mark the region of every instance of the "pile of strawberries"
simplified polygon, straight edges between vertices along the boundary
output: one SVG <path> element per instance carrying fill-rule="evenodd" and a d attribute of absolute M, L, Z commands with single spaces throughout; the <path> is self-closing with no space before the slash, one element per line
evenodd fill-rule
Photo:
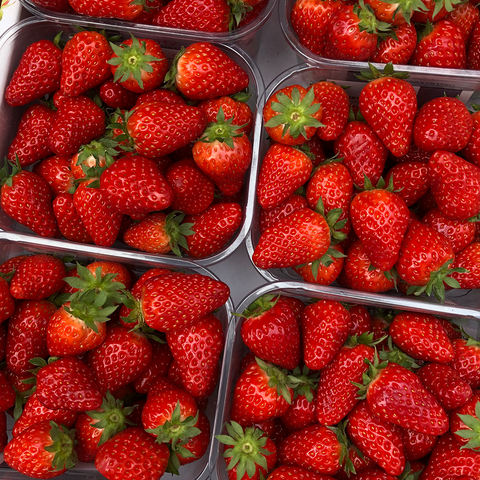
<path fill-rule="evenodd" d="M 475 1 L 400 0 L 393 2 L 378 0 L 297 0 L 290 13 L 291 25 L 300 43 L 317 55 L 336 60 L 366 61 L 382 63 L 407 64 L 428 67 L 480 69 L 480 12 Z"/>
<path fill-rule="evenodd" d="M 267 5 L 269 0 L 197 0 L 193 3 L 189 0 L 146 0 L 142 2 L 134 2 L 127 0 L 85 2 L 78 0 L 31 0 L 35 5 L 59 13 L 75 13 L 92 17 L 105 18 L 114 18 L 135 23 L 207 32 L 226 32 L 243 27 L 255 19 Z"/>
<path fill-rule="evenodd" d="M 62 236 L 71 241 L 111 247 L 118 238 L 134 248 L 153 253 L 186 252 L 193 257 L 207 257 L 219 251 L 227 244 L 241 224 L 243 216 L 241 202 L 244 177 L 252 159 L 252 146 L 248 136 L 251 130 L 253 115 L 247 103 L 248 73 L 217 47 L 209 43 L 195 43 L 180 50 L 170 66 L 161 46 L 155 40 L 131 38 L 115 44 L 96 31 L 83 31 L 75 34 L 60 48 L 60 33 L 54 41 L 42 40 L 30 45 L 25 52 L 5 91 L 5 100 L 13 107 L 26 106 L 1 174 L 1 204 L 4 211 L 16 221 L 44 237 Z M 49 96 L 47 103 L 38 103 L 45 95 Z"/>
<path fill-rule="evenodd" d="M 480 287 L 480 246 L 477 229 L 480 210 L 480 187 L 479 112 L 471 113 L 459 99 L 445 96 L 433 99 L 418 107 L 415 89 L 389 64 L 382 73 L 372 66 L 362 77 L 370 82 L 361 89 L 358 106 L 352 105 L 345 89 L 331 82 L 322 81 L 307 87 L 293 85 L 280 89 L 267 100 L 263 112 L 265 129 L 272 141 L 261 165 L 257 188 L 257 198 L 260 205 L 260 237 L 251 258 L 260 269 L 293 268 L 307 282 L 329 285 L 335 281 L 342 286 L 362 291 L 383 292 L 395 288 L 407 294 L 433 294 L 442 301 L 447 288 L 471 289 Z"/>
<path fill-rule="evenodd" d="M 178 474 L 178 468 L 201 458 L 210 446 L 211 424 L 204 411 L 218 381 L 225 334 L 222 323 L 213 313 L 227 302 L 230 290 L 226 284 L 203 274 L 178 272 L 163 268 L 149 269 L 137 279 L 124 265 L 115 262 L 97 261 L 86 265 L 66 263 L 51 254 L 18 255 L 0 265 L 0 362 L 6 361 L 6 366 L 0 370 L 0 450 L 9 466 L 28 476 L 39 478 L 53 478 L 80 462 L 93 462 L 102 475 L 111 480 L 123 480 L 135 473 L 135 479 L 158 479 L 167 471 Z M 7 441 L 6 412 L 14 418 L 12 440 Z"/>
<path fill-rule="evenodd" d="M 361 305 L 344 305 L 336 301 L 322 299 L 306 305 L 298 298 L 269 294 L 259 298 L 244 311 L 239 328 L 242 340 L 249 349 L 243 360 L 231 393 L 233 397 L 230 418 L 225 434 L 218 437 L 223 445 L 229 480 L 255 478 L 309 480 L 384 480 L 405 479 L 436 480 L 480 478 L 480 344 L 462 332 L 450 321 L 427 314 L 370 310 Z"/>

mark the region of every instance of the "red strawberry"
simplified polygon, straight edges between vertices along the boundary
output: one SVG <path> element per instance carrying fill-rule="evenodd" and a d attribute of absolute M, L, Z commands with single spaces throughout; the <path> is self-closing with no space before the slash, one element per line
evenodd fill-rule
<path fill-rule="evenodd" d="M 186 237 L 188 248 L 188 255 L 194 258 L 205 258 L 218 252 L 225 247 L 230 240 L 241 225 L 242 217 L 242 208 L 236 203 L 222 203 L 212 205 L 205 211 L 196 215 L 186 217 L 183 223 L 191 224 L 190 228 L 194 233 Z"/>
<path fill-rule="evenodd" d="M 301 354 L 301 342 L 299 325 L 289 304 L 281 297 L 276 297 L 272 295 L 266 295 L 256 300 L 243 314 L 244 318 L 241 329 L 242 340 L 255 355 L 263 360 L 287 369 L 292 370 L 298 366 Z"/>
<path fill-rule="evenodd" d="M 406 460 L 410 462 L 421 459 L 430 453 L 433 449 L 437 440 L 437 436 L 425 434 L 409 429 L 402 429 L 402 438 Z"/>
<path fill-rule="evenodd" d="M 174 104 L 185 104 L 185 100 L 179 94 L 172 91 L 161 88 L 157 88 L 146 92 L 141 93 L 138 97 L 135 103 L 135 107 L 143 103 L 156 102 L 160 102 Z"/>
<path fill-rule="evenodd" d="M 18 66 L 15 71 L 5 91 L 5 99 L 9 105 L 14 106 L 24 105 L 36 99 L 38 99 L 59 89 L 60 84 L 61 66 L 61 59 L 62 53 L 56 44 L 48 40 L 41 40 L 29 45 L 23 54 Z"/>
<path fill-rule="evenodd" d="M 63 50 L 62 55 L 61 91 L 66 95 L 75 97 L 82 94 L 91 88 L 101 84 L 111 76 L 110 68 L 107 62 L 112 54 L 112 50 L 105 36 L 93 31 L 82 31 L 74 35 L 66 44 Z"/>
<path fill-rule="evenodd" d="M 450 20 L 458 26 L 462 32 L 463 37 L 467 46 L 468 46 L 475 25 L 480 19 L 480 13 L 473 3 L 468 2 L 466 3 L 458 3 L 454 5 L 452 10 L 445 16 L 445 20 Z"/>
<path fill-rule="evenodd" d="M 360 336 L 365 333 L 368 333 L 372 331 L 372 321 L 368 309 L 362 305 L 354 305 L 349 308 L 349 312 L 353 323 L 351 331 L 351 336 L 355 335 L 359 337 Z"/>
<path fill-rule="evenodd" d="M 45 105 L 33 105 L 26 110 L 22 116 L 15 136 L 8 150 L 7 159 L 15 163 L 17 156 L 22 168 L 30 165 L 50 155 L 51 151 L 48 141 L 48 136 L 52 128 L 55 117 L 55 112 Z"/>
<path fill-rule="evenodd" d="M 56 155 L 45 159 L 35 165 L 33 169 L 34 173 L 44 178 L 51 187 L 54 196 L 67 193 L 72 189 L 74 178 L 70 167 L 71 161 L 70 157 L 60 156 Z"/>
<path fill-rule="evenodd" d="M 454 268 L 466 269 L 466 272 L 458 271 L 452 272 L 451 277 L 459 283 L 460 288 L 465 289 L 478 288 L 479 284 L 479 275 L 480 243 L 476 242 L 469 245 L 457 254 L 452 266 L 452 270 Z"/>
<path fill-rule="evenodd" d="M 211 32 L 228 32 L 231 21 L 229 3 L 225 0 L 202 0 L 192 5 L 188 0 L 172 0 L 166 4 L 153 19 L 152 24 L 157 26 Z"/>
<path fill-rule="evenodd" d="M 321 300 L 308 306 L 303 311 L 301 324 L 303 345 L 304 361 L 306 366 L 310 369 L 315 370 L 319 370 L 325 367 L 335 356 L 349 335 L 352 323 L 347 309 L 338 302 L 331 300 Z"/>
<path fill-rule="evenodd" d="M 268 228 L 274 225 L 278 221 L 297 210 L 308 207 L 307 200 L 302 196 L 294 194 L 285 201 L 276 207 L 266 210 L 261 208 L 259 221 L 260 225 L 260 232 L 261 234 Z"/>
<path fill-rule="evenodd" d="M 5 447 L 4 454 L 4 461 L 12 468 L 25 475 L 46 479 L 55 477 L 64 473 L 67 469 L 71 468 L 75 465 L 74 446 L 74 432 L 69 430 L 65 427 L 59 427 L 56 423 L 46 420 L 33 425 L 24 431 L 14 439 Z"/>
<path fill-rule="evenodd" d="M 176 456 L 180 465 L 185 465 L 199 460 L 206 452 L 210 446 L 211 436 L 211 431 L 209 419 L 202 411 L 198 411 L 198 420 L 194 428 L 200 430 L 199 434 L 189 439 L 188 442 L 183 445 L 183 448 L 189 452 L 185 458 L 181 452 L 175 452 L 175 456 Z"/>
<path fill-rule="evenodd" d="M 466 220 L 480 213 L 480 168 L 450 152 L 444 151 L 436 151 L 430 158 L 428 165 L 431 181 L 431 190 L 438 207 L 445 216 L 454 220 Z"/>
<path fill-rule="evenodd" d="M 15 391 L 13 387 L 9 382 L 4 373 L 0 369 L 0 410 L 1 412 L 5 411 L 9 409 L 15 405 L 15 400 L 16 396 Z"/>
<path fill-rule="evenodd" d="M 439 320 L 431 314 L 409 313 L 406 312 L 397 314 L 390 325 L 389 329 L 389 333 L 394 343 L 403 351 L 415 359 L 446 364 L 452 361 L 454 352 L 452 344 Z"/>
<path fill-rule="evenodd" d="M 480 121 L 480 111 L 474 111 L 471 115 L 473 122 L 473 128 L 472 133 L 466 147 L 462 150 L 461 155 L 464 158 L 468 160 L 476 166 L 480 166 L 480 149 L 479 145 L 480 134 L 479 136 L 480 131 L 479 127 Z"/>
<path fill-rule="evenodd" d="M 444 97 L 439 97 L 431 100 L 424 104 L 416 116 L 414 126 L 414 142 L 420 148 L 427 151 L 444 150 L 452 152 L 457 152 L 463 149 L 467 144 L 473 130 L 473 119 L 464 104 L 458 98 Z"/>
<path fill-rule="evenodd" d="M 391 157 L 397 163 L 421 162 L 422 163 L 427 164 L 430 158 L 432 152 L 428 152 L 419 148 L 413 143 L 411 143 L 410 147 L 406 155 L 399 157 Z"/>
<path fill-rule="evenodd" d="M 103 103 L 112 108 L 129 109 L 133 108 L 137 100 L 139 95 L 126 89 L 119 82 L 115 82 L 110 78 L 101 84 L 99 91 L 99 96 Z"/>
<path fill-rule="evenodd" d="M 6 324 L 4 324 L 0 323 L 0 360 L 2 363 L 5 359 L 5 352 L 7 340 L 7 335 Z"/>
<path fill-rule="evenodd" d="M 129 427 L 116 435 L 102 445 L 99 449 L 95 457 L 95 467 L 101 474 L 110 480 L 123 480 L 134 468 L 135 474 L 138 479 L 159 478 L 163 475 L 167 467 L 170 453 L 166 445 L 157 443 L 153 438 L 140 427 Z"/>
<path fill-rule="evenodd" d="M 56 309 L 54 305 L 46 300 L 29 300 L 27 301 L 18 302 L 15 312 L 10 319 L 9 324 L 6 348 L 7 356 L 7 365 L 10 370 L 17 374 L 21 374 L 32 368 L 32 365 L 28 362 L 33 358 L 39 357 L 44 358 L 48 356 L 48 350 L 46 342 L 46 333 L 49 320 Z"/>
<path fill-rule="evenodd" d="M 312 172 L 312 161 L 306 154 L 300 150 L 287 145 L 276 143 L 271 145 L 262 161 L 258 178 L 257 191 L 257 197 L 258 201 L 263 208 L 267 210 L 277 207 L 289 198 L 294 192 L 308 181 Z M 315 208 L 317 201 L 312 207 Z"/>
<path fill-rule="evenodd" d="M 394 31 L 397 38 L 396 40 L 392 35 L 381 39 L 369 60 L 373 62 L 386 64 L 391 62 L 396 65 L 408 64 L 409 60 L 412 55 L 417 43 L 417 33 L 415 27 L 411 24 L 404 23 L 404 24 L 397 26 Z"/>
<path fill-rule="evenodd" d="M 466 54 L 465 43 L 461 29 L 453 22 L 449 20 L 442 19 L 432 24 L 428 23 L 420 36 L 416 47 L 410 59 L 410 64 L 419 66 L 449 68 L 458 68 L 462 69 L 466 68 Z"/>
<path fill-rule="evenodd" d="M 461 379 L 465 381 L 474 389 L 479 388 L 480 386 L 480 344 L 474 340 L 470 338 L 466 340 L 462 338 L 453 341 L 454 352 L 455 354 L 450 366 L 458 373 Z"/>
<path fill-rule="evenodd" d="M 10 286 L 7 280 L 2 276 L 0 276 L 0 324 L 6 320 L 14 313 L 15 307 L 15 301 L 14 297 L 10 294 Z M 0 358 L 2 357 L 0 354 Z"/>
<path fill-rule="evenodd" d="M 151 39 L 138 39 L 132 35 L 130 39 L 123 40 L 120 46 L 110 43 L 113 52 L 110 59 L 107 62 L 110 66 L 115 82 L 119 82 L 123 87 L 132 92 L 141 93 L 144 91 L 152 90 L 160 85 L 163 81 L 168 69 L 168 61 L 162 49 L 158 43 Z"/>
<path fill-rule="evenodd" d="M 73 195 L 69 193 L 62 193 L 57 196 L 53 202 L 53 209 L 57 222 L 59 230 L 65 238 L 71 241 L 82 243 L 93 243 L 93 240 L 87 231 L 80 217 L 75 208 Z"/>
<path fill-rule="evenodd" d="M 138 393 L 145 394 L 147 393 L 157 377 L 166 377 L 169 367 L 173 360 L 172 354 L 167 344 L 162 344 L 155 342 L 153 345 L 153 352 L 152 359 L 148 366 L 137 379 L 133 383 L 135 389 Z"/>
<path fill-rule="evenodd" d="M 466 68 L 476 70 L 480 69 L 480 22 L 477 22 L 474 26 L 470 41 L 468 46 L 467 55 L 467 63 Z"/>
<path fill-rule="evenodd" d="M 248 87 L 249 81 L 248 74 L 233 60 L 217 47 L 207 42 L 198 42 L 190 45 L 184 50 L 180 50 L 169 73 L 166 77 L 167 85 L 175 85 L 180 93 L 193 100 L 205 100 L 237 93 Z"/>
<path fill-rule="evenodd" d="M 301 467 L 292 465 L 283 465 L 272 470 L 268 477 L 269 480 L 289 480 L 295 478 L 295 480 L 329 480 L 333 477 L 315 473 L 311 471 Z"/>
<path fill-rule="evenodd" d="M 226 284 L 201 274 L 188 274 L 177 272 L 152 278 L 144 283 L 141 301 L 141 307 L 146 324 L 156 330 L 167 332 L 179 328 L 189 327 L 206 315 L 225 304 L 230 294 L 230 290 Z"/>
<path fill-rule="evenodd" d="M 458 442 L 465 448 L 471 448 L 478 451 L 478 433 L 475 431 L 477 427 L 479 420 L 477 415 L 480 398 L 479 394 L 474 394 L 467 403 L 453 411 L 450 418 L 450 430 Z"/>

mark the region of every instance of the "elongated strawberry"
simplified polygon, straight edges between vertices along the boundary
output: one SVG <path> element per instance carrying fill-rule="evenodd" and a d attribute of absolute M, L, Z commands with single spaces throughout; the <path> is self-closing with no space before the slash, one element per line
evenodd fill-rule
<path fill-rule="evenodd" d="M 53 202 L 53 209 L 57 222 L 59 230 L 65 238 L 71 241 L 82 243 L 93 243 L 93 240 L 87 230 L 75 208 L 73 195 L 69 193 L 62 193 L 57 196 Z"/>

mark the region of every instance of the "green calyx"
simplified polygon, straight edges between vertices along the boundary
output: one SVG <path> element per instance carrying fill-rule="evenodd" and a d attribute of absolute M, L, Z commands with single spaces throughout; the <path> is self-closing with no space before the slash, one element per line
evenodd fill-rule
<path fill-rule="evenodd" d="M 270 363 L 264 361 L 257 357 L 255 357 L 256 362 L 260 368 L 264 370 L 269 378 L 268 385 L 271 388 L 276 388 L 277 394 L 285 399 L 288 404 L 291 404 L 292 398 L 289 389 L 294 389 L 298 382 L 294 380 L 294 376 L 289 374 L 289 373 L 286 369 L 282 369 Z"/>
<path fill-rule="evenodd" d="M 53 443 L 51 445 L 44 447 L 46 451 L 54 454 L 52 462 L 52 472 L 57 472 L 64 469 L 69 469 L 74 467 L 78 461 L 77 455 L 74 448 L 75 444 L 77 443 L 75 439 L 75 430 L 70 430 L 63 426 L 59 427 L 55 422 L 51 421 L 50 424 L 51 428 L 49 433 Z"/>
<path fill-rule="evenodd" d="M 345 346 L 354 347 L 360 345 L 375 346 L 382 342 L 385 337 L 382 337 L 381 339 L 374 341 L 374 337 L 373 333 L 369 332 L 365 332 L 360 335 L 355 335 L 349 336 L 346 342 L 345 341 Z"/>
<path fill-rule="evenodd" d="M 5 157 L 3 166 L 0 170 L 0 185 L 6 185 L 12 188 L 13 181 L 13 177 L 22 170 L 18 156 L 19 155 L 15 155 L 15 163 L 11 162 Z M 13 170 L 10 172 L 10 168 Z"/>
<path fill-rule="evenodd" d="M 247 307 L 241 315 L 237 314 L 239 316 L 246 318 L 253 318 L 259 316 L 273 308 L 281 297 L 281 295 L 266 294 L 260 297 Z"/>
<path fill-rule="evenodd" d="M 355 75 L 358 79 L 370 82 L 376 79 L 381 78 L 389 77 L 403 79 L 409 78 L 409 72 L 397 72 L 394 70 L 394 66 L 392 62 L 388 62 L 385 66 L 382 71 L 381 71 L 371 63 L 368 63 L 369 67 L 369 70 L 363 70 L 359 75 Z"/>
<path fill-rule="evenodd" d="M 165 223 L 165 232 L 170 238 L 169 243 L 172 251 L 176 256 L 181 257 L 182 253 L 180 247 L 187 251 L 189 250 L 185 236 L 193 235 L 196 232 L 191 228 L 195 225 L 192 223 L 182 223 L 185 217 L 185 214 L 179 211 L 173 211 L 167 215 Z"/>
<path fill-rule="evenodd" d="M 336 434 L 338 442 L 340 446 L 340 455 L 339 462 L 348 477 L 352 475 L 356 474 L 356 470 L 352 461 L 349 454 L 349 447 L 351 443 L 347 434 L 346 431 L 348 420 L 339 423 L 336 427 L 328 426 L 326 427 Z"/>
<path fill-rule="evenodd" d="M 380 359 L 389 363 L 394 363 L 404 367 L 410 370 L 416 369 L 421 367 L 416 363 L 415 359 L 405 353 L 394 345 L 392 337 L 388 335 L 388 349 L 380 351 L 379 354 Z"/>
<path fill-rule="evenodd" d="M 288 379 L 294 391 L 294 398 L 296 398 L 300 395 L 303 395 L 308 402 L 310 403 L 314 400 L 313 391 L 317 389 L 320 375 L 318 372 L 312 374 L 308 368 L 304 365 L 302 371 L 299 366 L 293 370 L 292 375 L 288 375 Z"/>
<path fill-rule="evenodd" d="M 480 451 L 480 401 L 477 401 L 475 408 L 475 416 L 462 414 L 458 414 L 458 416 L 463 423 L 470 428 L 466 429 L 458 430 L 454 433 L 464 439 L 469 440 L 466 444 L 461 447 L 461 449 L 471 449 L 476 451 Z"/>
<path fill-rule="evenodd" d="M 114 81 L 122 83 L 129 79 L 131 75 L 142 90 L 144 87 L 142 77 L 142 72 L 152 73 L 153 69 L 151 62 L 167 61 L 163 59 L 151 55 L 146 54 L 146 42 L 141 42 L 131 34 L 132 44 L 133 45 L 129 46 L 123 43 L 119 46 L 113 43 L 110 43 L 112 50 L 116 56 L 107 61 L 108 64 L 119 67 L 115 70 Z"/>
<path fill-rule="evenodd" d="M 178 62 L 181 57 L 185 52 L 185 47 L 182 46 L 178 52 L 175 56 L 169 69 L 164 78 L 163 88 L 174 91 L 176 91 L 176 79 L 178 72 Z"/>
<path fill-rule="evenodd" d="M 227 471 L 230 471 L 236 467 L 237 479 L 241 480 L 246 473 L 249 478 L 253 477 L 259 467 L 266 472 L 268 471 L 266 456 L 273 453 L 265 448 L 267 441 L 267 437 L 262 430 L 254 427 L 248 427 L 244 430 L 235 420 L 225 424 L 228 435 L 217 435 L 216 438 L 222 443 L 230 447 L 226 449 L 223 455 L 228 461 Z"/>
<path fill-rule="evenodd" d="M 353 11 L 358 17 L 360 21 L 358 24 L 358 27 L 361 32 L 364 31 L 371 34 L 384 34 L 390 32 L 392 26 L 388 23 L 380 21 L 376 18 L 375 13 L 371 6 L 369 4 L 365 5 L 364 0 L 359 0 L 358 4 L 354 6 Z"/>
<path fill-rule="evenodd" d="M 449 12 L 453 11 L 454 7 L 454 6 L 459 4 L 464 3 L 463 0 L 434 0 L 434 5 L 435 5 L 433 13 L 432 18 L 435 21 L 438 14 L 444 7 L 447 12 Z"/>
<path fill-rule="evenodd" d="M 362 383 L 350 382 L 358 388 L 357 395 L 357 400 L 362 400 L 366 398 L 366 396 L 369 384 L 377 377 L 380 371 L 388 365 L 388 361 L 384 361 L 380 362 L 379 357 L 377 351 L 375 351 L 373 364 L 369 359 L 365 358 L 364 361 L 369 367 L 366 372 L 363 373 L 362 378 Z"/>
<path fill-rule="evenodd" d="M 331 245 L 335 245 L 346 239 L 347 235 L 341 231 L 344 227 L 348 219 L 339 220 L 343 212 L 343 210 L 339 208 L 332 209 L 325 215 L 325 211 L 322 197 L 320 196 L 317 202 L 316 206 L 315 211 L 324 217 L 328 225 L 330 230 L 331 240 Z M 325 253 L 337 259 L 337 254 L 344 255 L 337 251 L 333 253 L 334 249 L 330 249 Z M 326 258 L 325 261 L 329 261 Z"/>
<path fill-rule="evenodd" d="M 225 144 L 232 149 L 234 148 L 233 137 L 241 137 L 245 134 L 238 130 L 246 125 L 237 126 L 232 124 L 233 120 L 233 116 L 226 121 L 222 107 L 221 106 L 217 115 L 216 122 L 210 122 L 199 140 L 206 143 L 211 143 L 218 141 Z"/>
<path fill-rule="evenodd" d="M 77 301 L 71 301 L 69 306 L 65 305 L 63 307 L 66 312 L 75 317 L 84 321 L 85 325 L 95 332 L 98 333 L 97 323 L 104 323 L 110 320 L 110 316 L 119 306 L 112 306 L 103 308 Z"/>
<path fill-rule="evenodd" d="M 395 11 L 393 15 L 393 20 L 398 14 L 405 19 L 406 23 L 410 24 L 412 12 L 416 11 L 421 12 L 426 12 L 429 10 L 425 5 L 422 0 L 381 0 L 385 3 L 390 4 L 399 4 Z"/>
<path fill-rule="evenodd" d="M 250 5 L 246 5 L 242 0 L 227 0 L 230 8 L 231 14 L 229 24 L 229 30 L 232 30 L 237 27 L 245 16 L 247 12 L 251 11 L 253 9 Z"/>
<path fill-rule="evenodd" d="M 108 390 L 99 410 L 89 411 L 86 412 L 88 416 L 97 422 L 91 424 L 92 427 L 103 430 L 98 444 L 100 446 L 119 432 L 125 429 L 127 425 L 133 425 L 133 422 L 125 418 L 132 413 L 136 406 L 127 407 L 123 407 L 123 400 L 115 399 L 111 393 Z"/>
<path fill-rule="evenodd" d="M 265 126 L 269 128 L 274 128 L 284 124 L 282 135 L 283 137 L 288 133 L 292 138 L 297 139 L 301 134 L 306 140 L 307 138 L 305 127 L 317 127 L 325 126 L 311 115 L 316 114 L 321 107 L 319 103 L 314 103 L 315 99 L 313 87 L 309 90 L 302 100 L 300 100 L 300 91 L 294 87 L 291 93 L 291 98 L 282 92 L 276 94 L 278 102 L 272 102 L 271 106 L 272 110 L 279 113 L 267 121 Z"/>

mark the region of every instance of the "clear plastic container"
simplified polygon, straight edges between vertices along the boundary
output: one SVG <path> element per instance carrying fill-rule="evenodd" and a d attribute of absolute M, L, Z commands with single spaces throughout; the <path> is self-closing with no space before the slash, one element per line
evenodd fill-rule
<path fill-rule="evenodd" d="M 450 318 L 463 327 L 468 334 L 475 338 L 479 338 L 480 316 L 480 306 L 478 301 L 475 309 L 463 306 L 433 305 L 416 299 L 404 298 L 388 298 L 382 295 L 366 294 L 349 290 L 336 289 L 293 282 L 275 282 L 256 289 L 243 299 L 235 311 L 240 314 L 253 302 L 265 294 L 282 294 L 299 298 L 306 303 L 312 299 L 320 299 L 340 301 L 350 304 L 361 304 L 366 306 L 407 311 L 414 311 L 431 314 L 439 317 Z M 224 401 L 219 407 L 217 412 L 216 425 L 221 426 L 230 420 L 230 414 L 232 405 L 233 391 L 239 372 L 242 359 L 248 351 L 242 340 L 240 332 L 243 319 L 236 316 L 232 316 L 227 337 L 229 348 L 225 355 L 221 380 L 221 394 Z M 219 453 L 216 469 L 217 480 L 228 480 L 225 459 Z"/>
<path fill-rule="evenodd" d="M 4 158 L 15 135 L 21 117 L 26 107 L 12 107 L 7 104 L 3 94 L 27 46 L 42 39 L 53 39 L 57 33 L 62 32 L 66 39 L 68 35 L 78 32 L 73 24 L 56 23 L 31 17 L 8 29 L 0 38 L 0 49 L 3 65 L 0 82 L 0 126 L 2 133 L 0 137 L 0 158 Z M 241 204 L 243 215 L 241 226 L 227 245 L 220 251 L 208 257 L 195 260 L 200 265 L 207 266 L 222 261 L 232 253 L 243 241 L 251 225 L 252 216 L 252 210 L 249 206 L 249 199 L 252 195 L 249 189 L 256 175 L 258 159 L 259 140 L 258 136 L 260 129 L 256 127 L 259 98 L 264 89 L 263 80 L 258 68 L 250 57 L 235 46 L 218 45 L 222 49 L 248 73 L 251 97 L 248 103 L 254 114 L 254 123 L 251 136 L 253 149 L 252 164 L 245 177 L 245 187 Z M 194 43 L 193 39 L 174 38 L 164 34 L 153 34 L 145 35 L 142 31 L 143 35 L 158 41 L 167 56 L 171 60 L 182 46 L 187 46 Z M 0 209 L 0 226 L 3 230 L 32 234 L 31 230 L 15 222 Z M 122 242 L 118 241 L 108 250 L 118 250 L 123 256 L 129 254 L 135 255 L 139 252 L 132 249 Z M 143 254 L 143 257 L 161 261 L 164 255 L 152 254 Z M 71 243 L 78 249 L 83 250 L 89 246 L 63 240 L 66 243 Z M 110 24 L 98 25 L 97 28 L 110 29 Z M 123 37 L 128 38 L 130 33 L 123 30 Z"/>
<path fill-rule="evenodd" d="M 185 41 L 191 43 L 198 41 L 203 41 L 239 47 L 250 55 L 254 55 L 258 51 L 261 41 L 263 23 L 267 21 L 275 7 L 277 0 L 269 0 L 267 4 L 253 21 L 239 28 L 229 32 L 205 32 L 141 24 L 130 21 L 108 18 L 101 18 L 86 16 L 75 13 L 58 13 L 37 5 L 30 0 L 20 0 L 23 6 L 32 14 L 42 19 L 86 27 L 114 30 L 123 30 L 127 29 L 135 35 L 159 36 L 177 41 Z"/>
<path fill-rule="evenodd" d="M 298 84 L 306 87 L 311 84 L 324 80 L 329 80 L 343 86 L 350 86 L 347 90 L 351 100 L 358 99 L 361 89 L 366 83 L 358 80 L 355 76 L 360 70 L 323 67 L 304 63 L 287 69 L 273 80 L 267 87 L 258 111 L 257 126 L 261 131 L 258 135 L 260 139 L 259 162 L 258 170 L 260 170 L 261 162 L 269 147 L 269 142 L 267 132 L 262 126 L 262 109 L 267 99 L 276 91 L 287 86 Z M 453 78 L 449 77 L 435 77 L 435 80 L 425 78 L 422 73 L 411 72 L 408 80 L 414 87 L 417 92 L 419 106 L 433 98 L 445 95 L 452 97 L 458 96 L 467 106 L 478 102 L 480 86 L 480 78 L 466 77 Z M 249 189 L 254 199 L 251 204 L 253 208 L 253 214 L 252 227 L 246 239 L 246 246 L 250 259 L 260 238 L 259 217 L 261 208 L 256 198 L 257 178 L 255 178 L 255 183 L 250 185 Z M 283 281 L 302 281 L 301 277 L 291 268 L 275 269 L 261 269 L 255 266 L 257 270 L 268 282 Z M 475 291 L 454 290 L 447 292 L 447 299 L 461 298 L 468 305 L 470 301 L 480 306 L 480 294 Z M 389 297 L 400 295 L 391 291 L 382 295 Z M 429 298 L 428 302 L 438 302 L 433 298 Z M 329 288 L 338 288 L 333 286 Z"/>
<path fill-rule="evenodd" d="M 153 263 L 147 259 L 141 259 L 126 255 L 109 255 L 110 252 L 104 250 L 94 251 L 76 250 L 70 246 L 65 246 L 65 242 L 47 239 L 40 239 L 31 236 L 7 232 L 0 232 L 0 264 L 16 255 L 27 254 L 46 253 L 72 257 L 76 260 L 86 262 L 91 262 L 95 260 L 103 260 L 118 261 L 129 268 L 138 277 L 147 270 L 154 267 L 176 268 L 187 273 L 197 273 L 217 279 L 211 272 L 204 268 L 187 261 L 179 265 L 178 262 L 173 262 L 168 258 L 163 258 L 159 261 Z M 216 442 L 211 442 L 208 450 L 202 458 L 191 464 L 180 467 L 180 478 L 185 480 L 207 480 L 217 461 L 218 451 Z M 84 480 L 105 478 L 95 470 L 94 463 L 81 463 L 65 474 L 58 478 L 72 479 L 80 477 Z M 216 410 L 224 402 L 218 386 L 216 390 L 209 398 L 207 408 L 205 412 L 209 418 L 212 434 L 211 439 L 220 432 L 220 428 L 215 424 Z M 230 317 L 233 307 L 230 299 L 216 311 L 216 316 L 222 323 L 225 335 L 227 335 Z M 28 478 L 11 469 L 4 463 L 2 464 L 3 457 L 0 452 L 0 479 L 14 480 L 24 478 Z M 229 356 L 230 343 L 226 339 L 224 356 Z M 162 478 L 168 479 L 179 478 L 173 475 L 165 474 Z M 224 361 L 222 367 L 229 364 Z"/>
<path fill-rule="evenodd" d="M 306 61 L 311 64 L 338 69 L 357 69 L 362 70 L 368 68 L 368 63 L 364 61 L 358 61 L 336 60 L 323 57 L 314 53 L 300 43 L 291 25 L 290 14 L 296 0 L 279 0 L 279 17 L 281 28 L 286 39 L 291 48 L 295 51 L 301 62 Z M 422 75 L 426 81 L 431 81 L 435 82 L 438 78 L 449 78 L 466 77 L 472 79 L 478 78 L 478 71 L 463 69 L 450 69 L 435 67 L 427 67 L 408 65 L 402 65 L 397 68 L 403 71 L 414 72 Z M 373 63 L 380 68 L 383 64 Z"/>

